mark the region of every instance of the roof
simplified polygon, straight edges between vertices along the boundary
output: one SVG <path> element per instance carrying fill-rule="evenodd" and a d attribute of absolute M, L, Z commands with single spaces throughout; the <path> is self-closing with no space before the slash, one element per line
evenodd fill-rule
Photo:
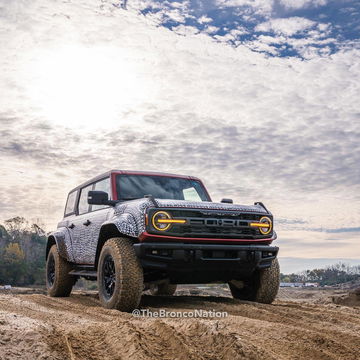
<path fill-rule="evenodd" d="M 113 169 L 108 171 L 90 179 L 74 188 L 70 191 L 70 193 L 74 191 L 84 187 L 92 183 L 110 176 L 112 173 L 119 174 L 143 175 L 146 176 L 158 176 L 175 177 L 196 180 L 200 180 L 199 178 L 192 176 L 176 174 L 161 172 L 146 171 L 124 170 L 117 170 Z"/>

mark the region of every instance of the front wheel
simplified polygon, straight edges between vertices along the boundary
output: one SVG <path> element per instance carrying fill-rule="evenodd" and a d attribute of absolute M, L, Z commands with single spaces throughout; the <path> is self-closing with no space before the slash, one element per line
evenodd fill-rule
<path fill-rule="evenodd" d="M 72 288 L 76 281 L 75 277 L 68 274 L 72 268 L 70 263 L 68 262 L 59 255 L 56 245 L 53 245 L 50 249 L 47 257 L 46 266 L 46 285 L 48 293 L 51 297 L 67 297 L 70 295 Z"/>
<path fill-rule="evenodd" d="M 274 301 L 278 292 L 279 287 L 280 283 L 280 270 L 278 260 L 274 259 L 272 262 L 271 267 L 266 269 L 261 270 L 257 270 L 254 274 L 251 279 L 244 281 L 241 287 L 237 286 L 237 282 L 229 282 L 229 286 L 233 297 L 237 299 L 257 302 L 269 304 Z"/>
<path fill-rule="evenodd" d="M 143 273 L 142 268 L 134 250 L 132 242 L 128 239 L 124 238 L 113 238 L 106 241 L 101 251 L 98 264 L 98 278 L 99 298 L 102 305 L 106 308 L 115 309 L 126 312 L 130 312 L 138 307 L 140 302 L 143 289 Z"/>

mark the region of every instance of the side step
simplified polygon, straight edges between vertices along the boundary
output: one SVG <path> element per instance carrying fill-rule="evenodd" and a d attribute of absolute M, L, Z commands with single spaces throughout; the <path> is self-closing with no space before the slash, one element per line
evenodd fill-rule
<path fill-rule="evenodd" d="M 97 279 L 97 272 L 92 270 L 76 270 L 76 269 L 69 272 L 69 275 L 76 276 L 84 277 L 88 279 L 95 280 Z"/>

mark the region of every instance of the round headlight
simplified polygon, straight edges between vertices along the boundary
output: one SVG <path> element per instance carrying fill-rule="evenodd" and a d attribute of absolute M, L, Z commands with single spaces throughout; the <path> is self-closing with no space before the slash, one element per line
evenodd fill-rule
<path fill-rule="evenodd" d="M 260 220 L 260 223 L 263 223 L 267 225 L 263 227 L 259 227 L 260 233 L 264 235 L 266 235 L 270 233 L 272 229 L 272 222 L 270 218 L 266 217 L 262 217 Z"/>
<path fill-rule="evenodd" d="M 169 229 L 171 225 L 171 223 L 161 223 L 161 220 L 170 220 L 171 218 L 170 214 L 164 211 L 159 211 L 155 213 L 152 218 L 152 224 L 155 229 L 159 231 L 165 231 Z"/>

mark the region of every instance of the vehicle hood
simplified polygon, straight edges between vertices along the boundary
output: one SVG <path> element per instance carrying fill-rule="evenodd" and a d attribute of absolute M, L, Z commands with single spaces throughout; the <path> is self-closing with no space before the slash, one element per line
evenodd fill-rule
<path fill-rule="evenodd" d="M 252 212 L 268 214 L 268 213 L 262 206 L 258 205 L 240 205 L 224 203 L 208 202 L 199 202 L 179 200 L 155 199 L 158 207 L 163 208 L 163 207 L 170 208 L 184 208 L 199 209 L 214 210 L 233 211 L 248 212 Z"/>
<path fill-rule="evenodd" d="M 137 212 L 144 213 L 145 210 L 151 207 L 168 208 L 184 208 L 193 209 L 212 210 L 233 211 L 254 213 L 258 213 L 271 214 L 267 210 L 260 205 L 241 205 L 224 203 L 208 202 L 199 202 L 182 200 L 162 199 L 154 199 L 154 201 L 148 198 L 141 198 L 143 199 L 138 199 L 124 202 L 120 203 L 115 206 L 115 212 L 119 214 L 130 211 L 131 213 Z"/>

